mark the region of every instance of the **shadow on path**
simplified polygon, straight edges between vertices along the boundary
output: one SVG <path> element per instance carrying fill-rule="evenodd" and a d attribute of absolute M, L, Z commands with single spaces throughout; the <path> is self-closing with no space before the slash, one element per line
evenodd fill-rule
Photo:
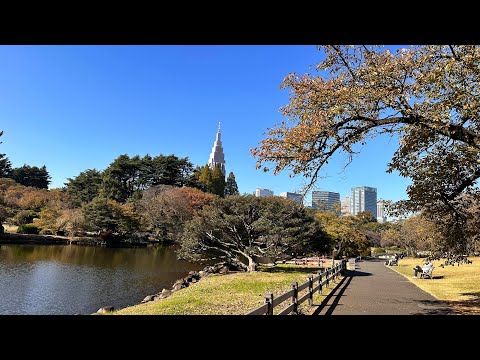
<path fill-rule="evenodd" d="M 337 307 L 342 296 L 345 291 L 351 282 L 353 277 L 360 276 L 371 276 L 372 274 L 367 272 L 363 272 L 355 270 L 349 270 L 347 274 L 343 278 L 322 301 L 319 305 L 314 304 L 313 306 L 318 306 L 316 310 L 311 315 L 319 315 L 328 305 L 328 309 L 324 315 L 332 315 L 333 311 Z M 334 297 L 333 301 L 329 306 L 328 303 Z"/>
<path fill-rule="evenodd" d="M 382 260 L 375 259 L 355 264 L 357 269 L 346 272 L 343 278 L 336 283 L 330 283 L 330 293 L 324 297 L 319 297 L 320 304 L 314 304 L 311 314 L 317 315 L 437 315 L 458 314 L 461 304 L 466 314 L 474 307 L 470 304 L 480 300 L 479 294 L 469 294 L 474 300 L 468 303 L 458 304 L 458 308 L 454 308 L 450 302 L 439 300 L 421 289 L 401 275 L 385 266 Z"/>

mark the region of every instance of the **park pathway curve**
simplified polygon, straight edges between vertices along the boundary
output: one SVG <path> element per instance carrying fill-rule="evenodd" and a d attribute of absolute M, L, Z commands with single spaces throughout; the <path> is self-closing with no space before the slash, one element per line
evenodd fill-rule
<path fill-rule="evenodd" d="M 451 314 L 455 313 L 445 303 L 435 298 L 415 285 L 403 276 L 383 264 L 383 260 L 375 259 L 357 261 L 355 271 L 349 271 L 343 279 L 338 282 L 335 289 L 312 314 L 319 315 L 416 315 Z M 427 279 L 424 281 L 432 281 Z"/>

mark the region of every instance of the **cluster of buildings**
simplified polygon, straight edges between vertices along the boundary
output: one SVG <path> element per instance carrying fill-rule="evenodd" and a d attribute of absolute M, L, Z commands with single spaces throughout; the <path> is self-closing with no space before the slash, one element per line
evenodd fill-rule
<path fill-rule="evenodd" d="M 371 212 L 378 222 L 384 223 L 386 220 L 384 209 L 386 203 L 382 200 L 377 200 L 377 189 L 372 187 L 364 186 L 351 188 L 351 195 L 341 199 L 339 192 L 321 191 L 312 191 L 312 208 L 324 210 L 335 211 L 342 216 L 354 216 L 360 212 L 367 211 Z M 221 140 L 220 125 L 219 121 L 216 137 L 209 159 L 208 164 L 212 169 L 216 166 L 220 167 L 224 175 L 226 174 L 225 167 L 225 160 L 223 148 Z M 304 199 L 303 195 L 291 192 L 281 192 L 279 196 L 291 199 L 303 205 Z M 260 197 L 274 196 L 273 191 L 263 188 L 257 188 L 255 192 L 255 196 Z"/>
<path fill-rule="evenodd" d="M 360 212 L 369 211 L 376 218 L 378 222 L 382 223 L 386 221 L 385 210 L 384 212 L 385 204 L 384 200 L 377 200 L 377 189 L 372 187 L 364 186 L 351 188 L 351 195 L 341 198 L 339 192 L 321 191 L 312 191 L 312 208 L 337 212 L 342 216 L 354 216 Z M 289 198 L 303 204 L 303 195 L 289 192 L 282 192 L 279 196 Z M 256 188 L 255 196 L 273 196 L 274 194 L 272 190 L 261 188 Z"/>

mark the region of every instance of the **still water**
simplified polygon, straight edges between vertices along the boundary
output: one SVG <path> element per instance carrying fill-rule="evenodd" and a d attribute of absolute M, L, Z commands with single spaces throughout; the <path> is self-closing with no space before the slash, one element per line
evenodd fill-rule
<path fill-rule="evenodd" d="M 148 248 L 112 248 L 71 245 L 22 245 L 0 244 L 0 315 L 11 314 L 88 314 L 96 312 L 100 307 L 112 305 L 117 309 L 138 303 L 147 295 L 151 295 L 171 286 L 175 280 L 187 275 L 190 270 L 200 270 L 202 266 L 177 259 L 173 247 L 163 246 Z"/>

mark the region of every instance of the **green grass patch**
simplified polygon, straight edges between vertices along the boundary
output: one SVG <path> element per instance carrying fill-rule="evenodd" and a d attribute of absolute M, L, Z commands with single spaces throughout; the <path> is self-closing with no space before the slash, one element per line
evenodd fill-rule
<path fill-rule="evenodd" d="M 307 268 L 282 264 L 274 267 L 262 267 L 260 271 L 252 273 L 235 273 L 224 275 L 211 275 L 202 279 L 197 283 L 174 293 L 168 298 L 125 308 L 114 312 L 114 314 L 125 315 L 187 315 L 191 314 L 200 315 L 241 315 L 263 304 L 266 292 L 272 292 L 276 297 L 291 289 L 291 282 L 296 281 L 300 284 L 306 281 L 309 274 L 316 275 L 318 268 L 311 267 Z M 330 290 L 326 289 L 323 296 L 327 295 Z M 319 301 L 317 296 L 315 302 Z M 288 300 L 285 305 L 289 304 Z"/>
<path fill-rule="evenodd" d="M 397 271 L 425 291 L 429 293 L 438 299 L 448 301 L 450 305 L 460 313 L 465 314 L 480 314 L 480 257 L 468 257 L 474 262 L 471 264 L 465 264 L 450 266 L 440 267 L 445 261 L 444 259 L 434 261 L 433 279 L 412 278 L 413 274 L 413 268 L 417 265 L 423 266 L 423 259 L 419 258 L 404 258 L 399 261 L 399 266 L 392 266 L 391 269 Z"/>

